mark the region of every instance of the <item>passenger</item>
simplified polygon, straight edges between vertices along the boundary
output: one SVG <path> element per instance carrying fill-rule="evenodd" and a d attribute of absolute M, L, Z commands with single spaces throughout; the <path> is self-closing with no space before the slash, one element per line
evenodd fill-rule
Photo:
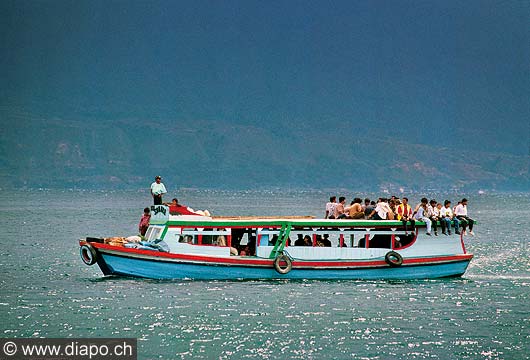
<path fill-rule="evenodd" d="M 427 210 L 428 199 L 426 198 L 422 198 L 421 201 L 416 207 L 414 211 L 414 217 L 416 220 L 420 220 L 424 222 L 425 222 L 427 229 L 426 235 L 431 236 L 431 229 L 432 223 L 430 219 L 428 217 L 428 208 Z"/>
<path fill-rule="evenodd" d="M 246 254 L 250 256 L 254 256 L 255 255 L 256 245 L 256 237 L 255 235 L 251 235 L 249 240 L 247 244 L 247 247 Z"/>
<path fill-rule="evenodd" d="M 447 207 L 450 212 L 452 220 L 453 220 L 453 225 L 455 229 L 455 233 L 459 235 L 461 234 L 460 229 L 460 223 L 454 212 L 455 211 L 451 209 L 451 202 L 447 200 L 448 202 L 448 203 Z M 449 235 L 451 234 L 449 231 Z M 453 209 L 456 208 L 455 206 Z"/>
<path fill-rule="evenodd" d="M 437 203 L 436 207 L 438 212 L 439 219 L 441 228 L 442 228 L 442 234 L 443 234 L 447 235 L 446 230 L 446 224 L 442 219 L 441 212 L 444 208 L 442 204 L 443 203 Z"/>
<path fill-rule="evenodd" d="M 456 205 L 452 208 L 453 214 L 456 214 L 456 210 L 457 206 L 461 205 L 461 201 L 458 201 L 457 205 Z"/>
<path fill-rule="evenodd" d="M 324 234 L 322 239 L 321 242 L 322 243 L 324 247 L 331 247 L 332 245 L 330 240 L 329 239 L 329 234 Z"/>
<path fill-rule="evenodd" d="M 437 201 L 433 199 L 431 199 L 429 204 L 428 207 L 428 216 L 429 218 L 432 222 L 432 226 L 434 230 L 434 236 L 438 236 L 437 226 L 439 219 L 439 211 L 437 207 Z"/>
<path fill-rule="evenodd" d="M 342 219 L 346 218 L 345 210 L 344 209 L 344 205 L 346 202 L 346 201 L 345 197 L 339 197 L 339 202 L 337 206 L 335 207 L 335 211 L 334 215 L 336 219 Z"/>
<path fill-rule="evenodd" d="M 330 200 L 326 205 L 325 219 L 331 219 L 335 218 L 334 215 L 335 213 L 335 209 L 337 205 L 336 200 L 336 196 L 332 196 L 331 195 Z"/>
<path fill-rule="evenodd" d="M 254 250 L 251 246 L 247 245 L 245 246 L 244 246 L 242 250 L 241 250 L 239 255 L 242 256 L 254 256 L 255 254 L 255 247 Z"/>
<path fill-rule="evenodd" d="M 162 195 L 166 193 L 167 193 L 167 191 L 164 185 L 161 181 L 161 177 L 160 176 L 156 176 L 155 178 L 155 182 L 151 183 L 150 190 L 154 201 L 154 205 L 162 205 Z"/>
<path fill-rule="evenodd" d="M 362 201 L 361 199 L 357 197 L 353 200 L 349 210 L 349 218 L 354 219 L 360 219 L 364 218 L 364 212 L 361 205 Z"/>
<path fill-rule="evenodd" d="M 455 214 L 461 225 L 462 225 L 463 231 L 462 230 L 463 235 L 466 235 L 466 228 L 469 224 L 469 235 L 474 236 L 473 227 L 475 221 L 467 216 L 467 207 L 468 201 L 465 197 L 463 200 L 462 198 L 461 204 L 456 207 Z"/>
<path fill-rule="evenodd" d="M 387 219 L 390 220 L 394 220 L 397 212 L 396 209 L 396 202 L 395 198 L 394 200 L 391 199 L 388 203 L 391 211 L 387 214 Z"/>
<path fill-rule="evenodd" d="M 309 235 L 305 235 L 303 239 L 304 241 L 304 246 L 313 246 L 311 238 Z"/>
<path fill-rule="evenodd" d="M 150 210 L 147 206 L 144 210 L 143 214 L 139 223 L 139 232 L 141 236 L 145 236 L 146 233 L 149 226 L 150 218 L 151 217 L 150 212 Z"/>
<path fill-rule="evenodd" d="M 367 210 L 370 206 L 370 200 L 369 198 L 365 198 L 364 200 L 364 204 L 362 206 L 364 213 L 365 211 L 365 216 L 369 214 L 374 209 L 372 209 L 367 212 Z"/>
<path fill-rule="evenodd" d="M 184 235 L 186 236 L 180 236 L 179 241 L 179 243 L 184 243 L 193 244 L 193 236 L 189 235 Z"/>
<path fill-rule="evenodd" d="M 444 201 L 444 205 L 440 210 L 440 220 L 442 227 L 442 231 L 444 235 L 451 235 L 451 222 L 453 221 L 454 217 L 451 207 L 450 208 L 451 203 L 448 199 Z M 459 233 L 459 226 L 458 221 L 455 217 L 455 231 L 458 235 Z"/>
<path fill-rule="evenodd" d="M 369 214 L 366 214 L 366 210 L 365 212 L 366 218 L 369 218 L 369 216 L 376 207 L 377 206 L 376 202 L 372 200 L 370 203 L 370 205 L 368 209 L 371 211 L 367 213 Z"/>
<path fill-rule="evenodd" d="M 227 245 L 225 236 L 221 235 L 217 236 L 216 245 L 222 247 L 226 247 Z M 238 251 L 236 248 L 232 247 L 230 247 L 230 255 L 238 256 Z"/>
<path fill-rule="evenodd" d="M 163 205 L 170 206 L 174 206 L 178 207 L 182 206 L 178 203 L 178 199 L 177 198 L 173 198 L 171 202 L 169 203 L 163 203 Z"/>
<path fill-rule="evenodd" d="M 247 244 L 248 245 L 244 245 L 239 254 L 241 256 L 253 256 L 255 255 L 256 243 L 256 236 L 252 235 L 251 235 Z"/>
<path fill-rule="evenodd" d="M 408 199 L 407 197 L 403 197 L 402 203 L 397 207 L 397 220 L 402 221 L 403 225 L 405 228 L 405 235 L 408 235 L 408 229 L 407 225 L 410 220 L 412 231 L 414 231 L 415 225 L 415 221 L 414 221 L 412 209 L 408 203 Z"/>
<path fill-rule="evenodd" d="M 294 246 L 305 246 L 304 239 L 302 234 L 298 234 L 297 236 L 298 236 L 297 240 L 295 241 Z"/>
<path fill-rule="evenodd" d="M 387 202 L 386 198 L 380 198 L 378 203 L 374 210 L 370 213 L 369 218 L 373 220 L 387 220 L 387 217 L 391 210 Z"/>
<path fill-rule="evenodd" d="M 349 218 L 349 212 L 352 205 L 353 207 L 353 200 L 349 205 L 345 205 L 344 208 L 344 210 L 345 218 Z"/>

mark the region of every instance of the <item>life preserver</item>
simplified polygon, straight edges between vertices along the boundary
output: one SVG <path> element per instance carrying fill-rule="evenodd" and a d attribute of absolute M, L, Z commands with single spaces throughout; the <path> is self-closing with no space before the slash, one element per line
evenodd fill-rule
<path fill-rule="evenodd" d="M 403 260 L 402 256 L 398 253 L 394 251 L 389 251 L 391 252 L 386 253 L 385 258 L 385 262 L 392 267 L 398 267 L 402 265 L 403 261 Z"/>
<path fill-rule="evenodd" d="M 80 256 L 82 260 L 85 264 L 90 266 L 91 265 L 95 264 L 97 260 L 97 257 L 95 249 L 89 244 L 85 244 L 80 247 Z"/>
<path fill-rule="evenodd" d="M 292 262 L 288 255 L 282 254 L 280 254 L 275 258 L 274 263 L 274 267 L 277 272 L 281 274 L 286 274 L 290 272 L 292 268 Z M 280 264 L 281 262 L 285 262 L 287 266 L 283 267 Z"/>

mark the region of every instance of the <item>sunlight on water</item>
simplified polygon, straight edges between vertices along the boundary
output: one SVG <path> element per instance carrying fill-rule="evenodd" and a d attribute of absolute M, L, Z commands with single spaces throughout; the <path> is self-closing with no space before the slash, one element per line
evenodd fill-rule
<path fill-rule="evenodd" d="M 179 358 L 322 359 L 452 358 L 465 359 L 517 359 L 527 357 L 529 349 L 530 233 L 525 220 L 530 217 L 530 196 L 526 194 L 470 196 L 469 213 L 478 220 L 477 236 L 466 238 L 467 247 L 475 256 L 464 278 L 422 281 L 166 281 L 103 277 L 97 267 L 87 267 L 79 260 L 77 239 L 87 236 L 135 235 L 142 208 L 150 202 L 147 192 L 47 191 L 26 191 L 15 195 L 5 192 L 1 193 L 0 209 L 3 222 L 0 265 L 4 272 L 1 281 L 0 316 L 2 333 L 6 337 L 134 337 L 139 339 L 139 358 L 175 359 Z M 323 205 L 329 195 L 320 192 L 272 191 L 263 192 L 190 191 L 178 195 L 182 203 L 224 215 L 322 215 Z"/>

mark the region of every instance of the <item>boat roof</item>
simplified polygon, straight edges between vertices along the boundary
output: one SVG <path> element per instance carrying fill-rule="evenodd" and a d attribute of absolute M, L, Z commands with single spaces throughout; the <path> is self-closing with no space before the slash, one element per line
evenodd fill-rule
<path fill-rule="evenodd" d="M 182 219 L 177 216 L 171 216 L 166 224 L 170 226 L 218 227 L 278 227 L 291 225 L 293 227 L 333 227 L 337 228 L 348 227 L 386 227 L 403 226 L 402 221 L 390 220 L 369 220 L 361 219 L 357 220 L 347 219 L 315 219 L 310 216 L 304 216 L 294 217 L 290 216 L 282 217 L 265 217 L 251 216 L 229 217 L 198 217 Z"/>
<path fill-rule="evenodd" d="M 309 227 L 313 228 L 318 227 L 334 228 L 355 227 L 371 228 L 372 227 L 394 227 L 403 226 L 402 221 L 392 220 L 338 219 L 315 219 L 314 216 L 216 216 L 212 217 L 208 216 L 203 216 L 195 213 L 191 214 L 177 214 L 170 212 L 170 208 L 164 205 L 151 206 L 151 218 L 150 223 L 153 225 L 161 225 L 191 227 L 278 227 L 286 226 L 297 227 Z M 422 224 L 422 222 L 417 221 L 417 223 Z"/>

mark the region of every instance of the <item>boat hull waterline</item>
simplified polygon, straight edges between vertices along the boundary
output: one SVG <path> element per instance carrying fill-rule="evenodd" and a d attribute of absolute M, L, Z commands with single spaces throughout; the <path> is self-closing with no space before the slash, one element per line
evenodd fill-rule
<path fill-rule="evenodd" d="M 315 279 L 330 280 L 334 279 L 369 280 L 387 279 L 392 280 L 432 279 L 463 276 L 473 256 L 471 254 L 425 258 L 411 258 L 405 259 L 400 267 L 390 267 L 383 258 L 360 261 L 293 261 L 291 271 L 286 274 L 278 274 L 273 265 L 273 260 L 265 259 L 242 259 L 234 257 L 228 259 L 210 258 L 198 256 L 178 256 L 173 254 L 159 253 L 155 256 L 148 251 L 121 248 L 100 244 L 92 244 L 96 251 L 97 262 L 104 275 L 115 275 L 157 279 L 233 280 L 244 279 Z"/>

